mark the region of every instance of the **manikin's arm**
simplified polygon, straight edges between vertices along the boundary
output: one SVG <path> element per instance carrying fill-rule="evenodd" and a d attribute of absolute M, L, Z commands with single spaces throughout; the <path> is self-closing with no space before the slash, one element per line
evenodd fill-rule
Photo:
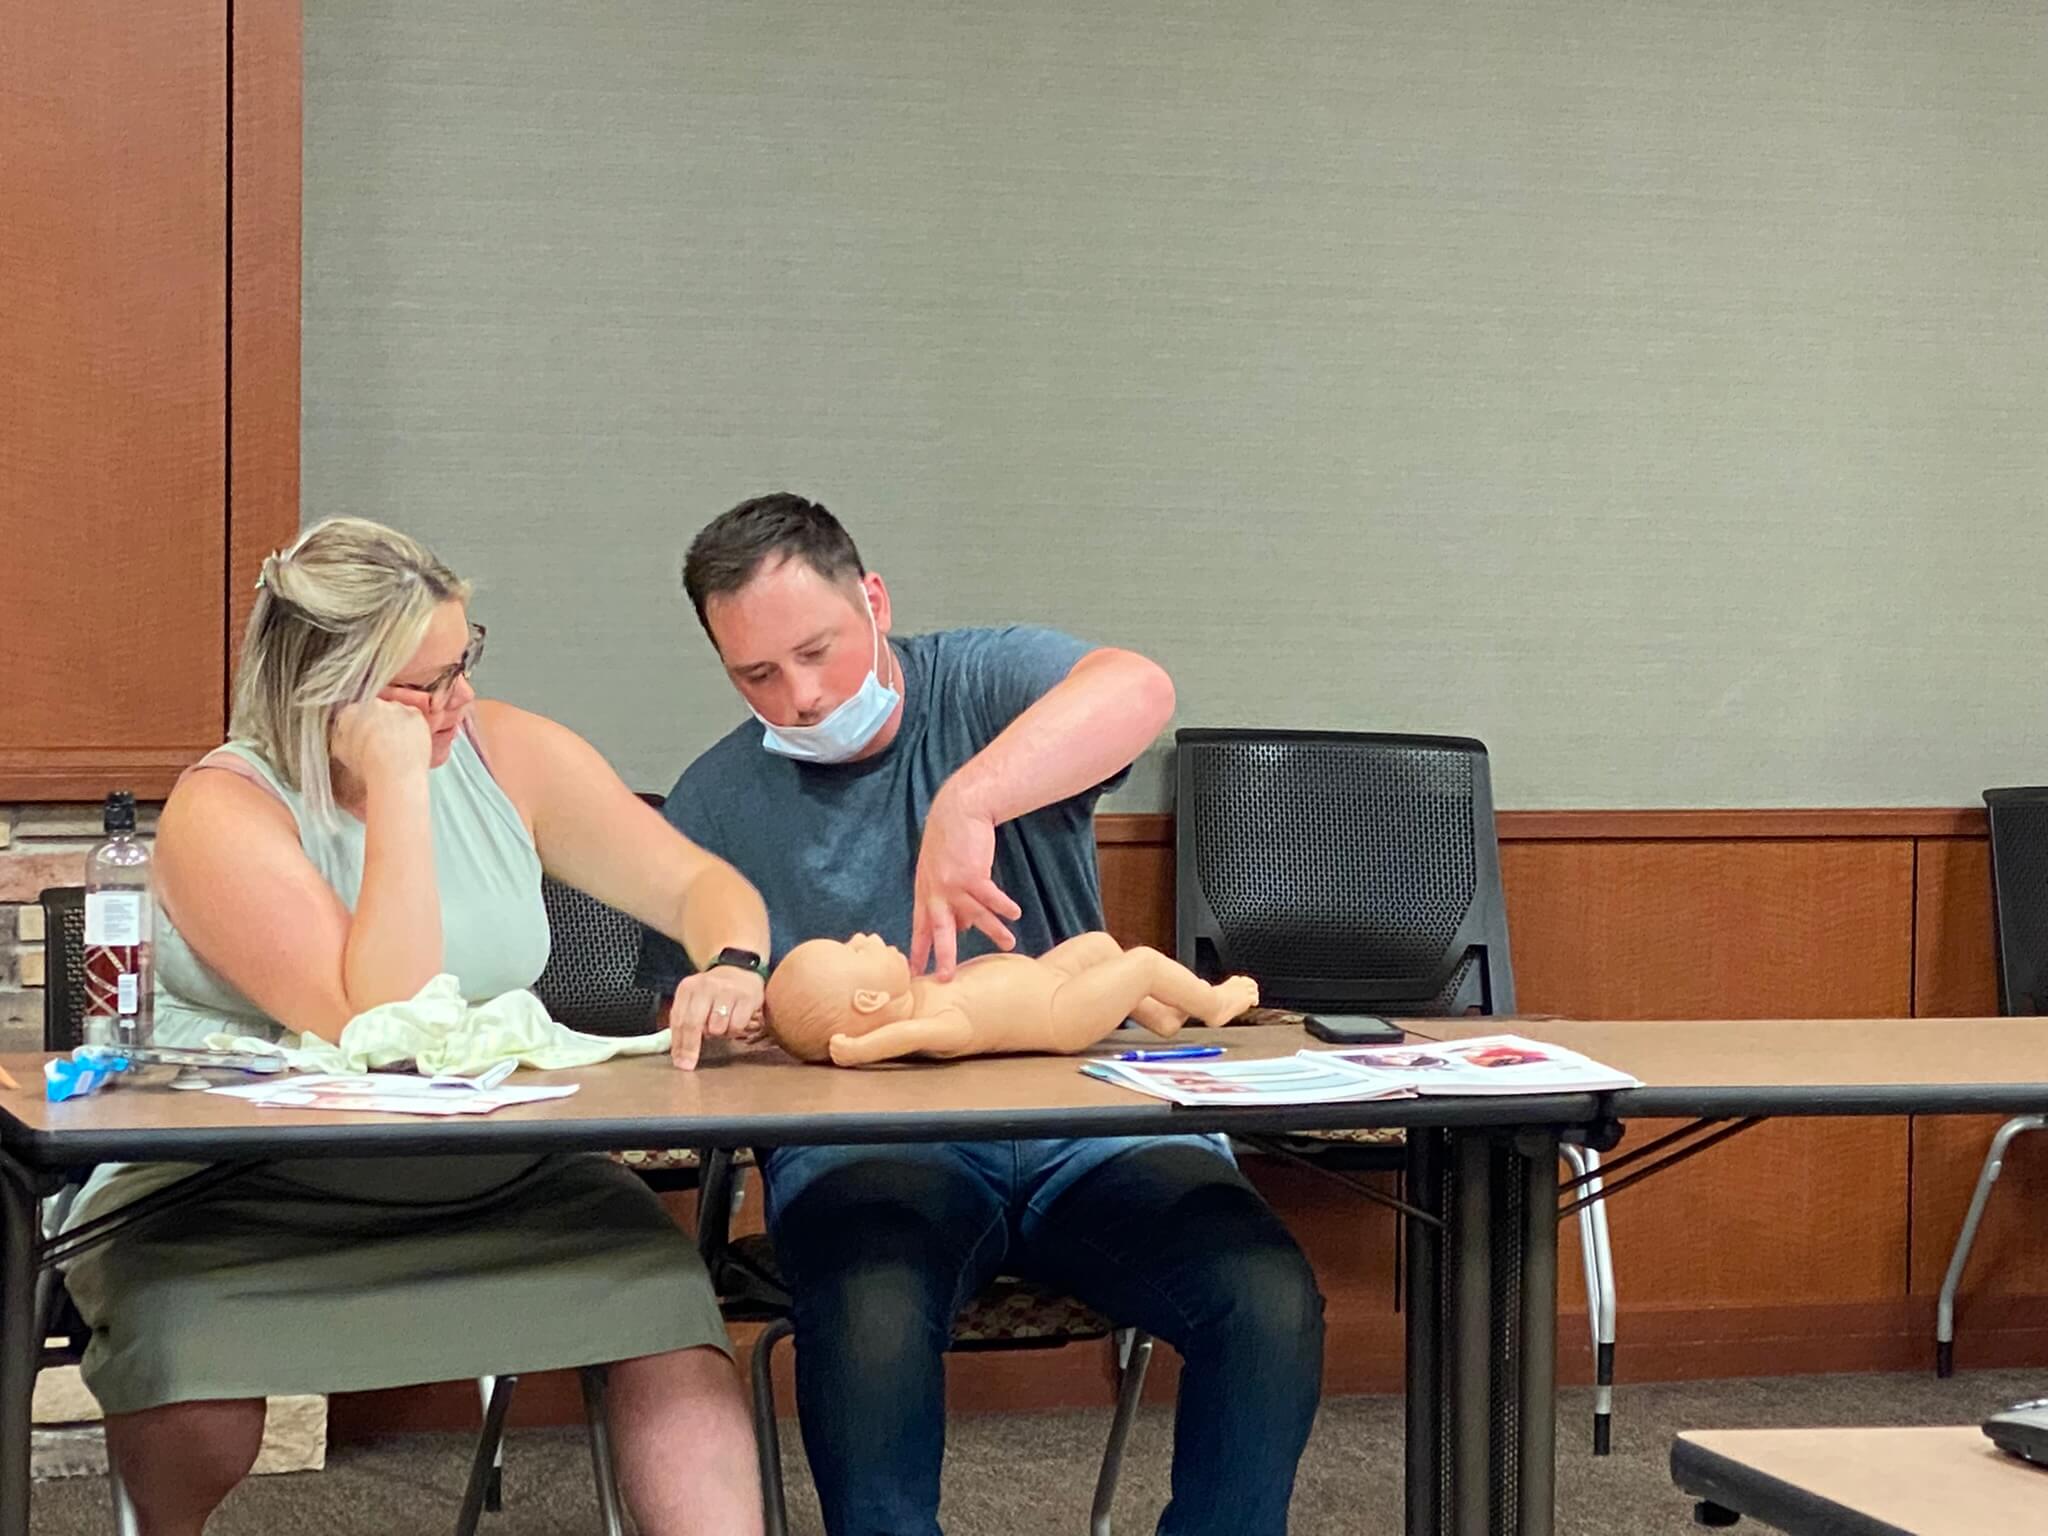
<path fill-rule="evenodd" d="M 971 1021 L 957 1009 L 946 1009 L 935 1015 L 889 1023 L 863 1035 L 834 1034 L 829 1045 L 832 1060 L 839 1066 L 855 1066 L 926 1052 L 941 1055 L 960 1055 L 972 1049 L 975 1037 Z"/>

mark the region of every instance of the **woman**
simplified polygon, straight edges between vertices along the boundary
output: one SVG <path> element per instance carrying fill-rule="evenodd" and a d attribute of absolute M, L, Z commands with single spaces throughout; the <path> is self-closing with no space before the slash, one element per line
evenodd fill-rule
<path fill-rule="evenodd" d="M 700 965 L 672 1006 L 676 1065 L 693 1068 L 702 1034 L 751 1034 L 762 1002 L 762 978 L 743 967 L 705 964 L 727 947 L 766 954 L 770 931 L 760 896 L 733 869 L 668 829 L 574 733 L 532 714 L 477 699 L 469 682 L 484 635 L 466 616 L 467 586 L 418 543 L 369 521 L 336 518 L 265 561 L 239 666 L 231 740 L 180 780 L 161 816 L 156 848 L 158 1040 L 195 1044 L 208 1033 L 311 1031 L 330 1040 L 363 1009 L 406 998 L 444 970 L 476 1001 L 534 982 L 550 950 L 539 885 L 543 869 L 675 937 Z M 68 1268 L 68 1288 L 93 1329 L 84 1375 L 106 1411 L 107 1441 L 148 1536 L 194 1534 L 254 1461 L 268 1394 L 359 1389 L 611 1362 L 609 1401 L 622 1490 L 643 1533 L 758 1531 L 761 1512 L 750 1425 L 721 1318 L 695 1249 L 638 1179 L 600 1156 L 279 1162 L 127 1230 Z M 138 1165 L 101 1170 L 80 1197 L 73 1226 L 191 1170 Z"/>

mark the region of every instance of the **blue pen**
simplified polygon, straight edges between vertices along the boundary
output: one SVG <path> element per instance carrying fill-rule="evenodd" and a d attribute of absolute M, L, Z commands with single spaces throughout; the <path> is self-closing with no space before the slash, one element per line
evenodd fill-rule
<path fill-rule="evenodd" d="M 1178 1047 L 1153 1050 L 1131 1050 L 1118 1053 L 1112 1058 L 1119 1061 L 1138 1062 L 1150 1062 L 1215 1057 L 1224 1054 L 1224 1047 L 1211 1045 Z"/>

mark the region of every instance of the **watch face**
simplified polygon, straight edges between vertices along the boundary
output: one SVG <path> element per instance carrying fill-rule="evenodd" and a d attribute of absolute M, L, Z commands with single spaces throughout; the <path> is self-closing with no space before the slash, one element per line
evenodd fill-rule
<path fill-rule="evenodd" d="M 722 950 L 714 960 L 713 965 L 728 965 L 758 971 L 762 969 L 762 961 L 760 956 L 751 951 L 729 947 Z"/>

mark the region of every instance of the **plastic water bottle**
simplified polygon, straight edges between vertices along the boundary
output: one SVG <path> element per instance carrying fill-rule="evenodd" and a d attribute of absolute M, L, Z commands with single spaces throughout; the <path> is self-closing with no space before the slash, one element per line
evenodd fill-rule
<path fill-rule="evenodd" d="M 136 813 L 133 793 L 119 790 L 106 798 L 103 825 L 107 836 L 88 853 L 85 875 L 85 1035 L 87 1044 L 122 1047 L 148 1046 L 153 1040 L 153 939 L 154 917 L 149 848 L 135 836 Z"/>

